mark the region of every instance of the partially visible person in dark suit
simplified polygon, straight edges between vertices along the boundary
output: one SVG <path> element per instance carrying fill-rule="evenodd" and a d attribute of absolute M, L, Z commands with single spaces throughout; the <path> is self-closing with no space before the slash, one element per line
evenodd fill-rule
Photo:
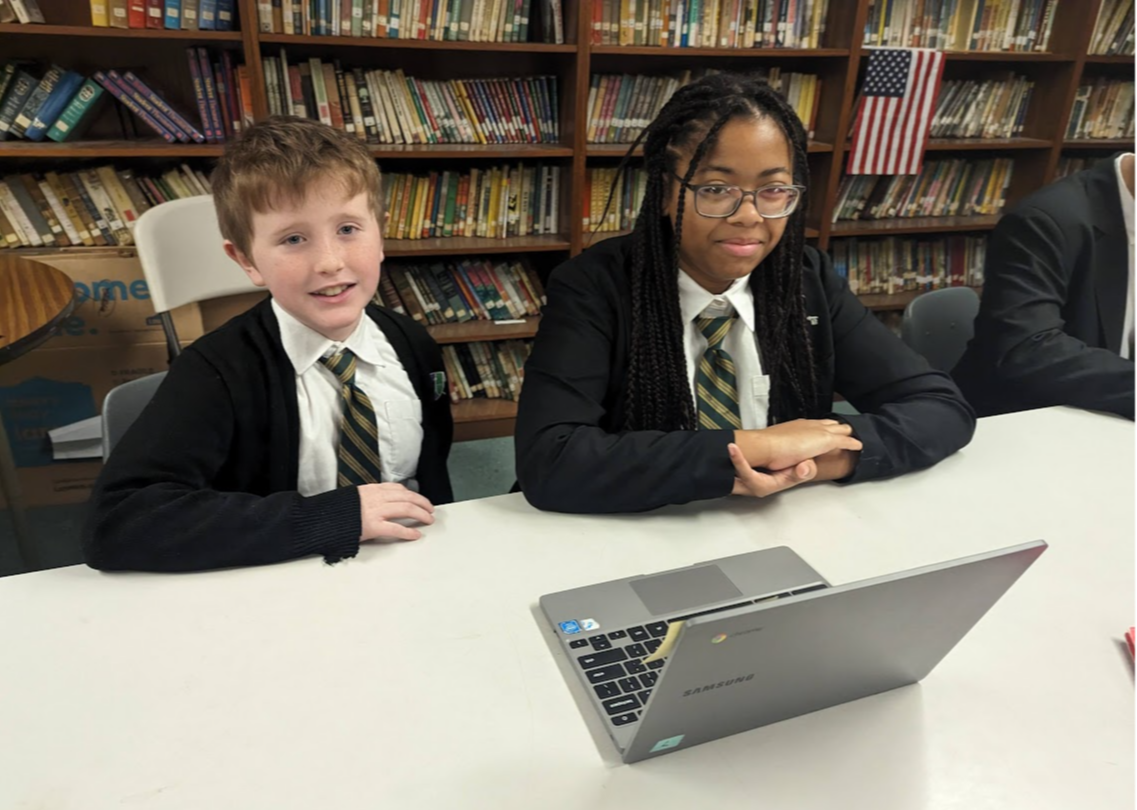
<path fill-rule="evenodd" d="M 928 467 L 967 444 L 974 430 L 974 414 L 948 375 L 934 370 L 879 322 L 850 291 L 826 255 L 804 244 L 807 138 L 793 109 L 763 81 L 718 73 L 685 86 L 674 94 L 643 135 L 646 190 L 633 235 L 593 246 L 554 271 L 547 289 L 548 301 L 526 370 L 515 435 L 518 480 L 526 499 L 538 508 L 567 512 L 628 512 L 731 495 L 763 497 L 808 481 L 870 481 Z M 861 413 L 844 417 L 832 414 L 833 393 L 841 393 Z"/>
<path fill-rule="evenodd" d="M 1028 197 L 999 223 L 991 235 L 986 256 L 984 290 L 974 336 L 953 374 L 962 391 L 981 416 L 1056 405 L 1069 405 L 1134 418 L 1134 156 L 1130 152 L 1049 185 Z"/>

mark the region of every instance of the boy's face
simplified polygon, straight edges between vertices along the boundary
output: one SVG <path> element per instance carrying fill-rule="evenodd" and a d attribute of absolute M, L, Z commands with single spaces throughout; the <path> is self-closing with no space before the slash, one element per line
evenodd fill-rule
<path fill-rule="evenodd" d="M 339 183 L 327 180 L 313 184 L 300 199 L 263 213 L 254 213 L 250 256 L 245 256 L 228 240 L 225 244 L 226 253 L 238 263 L 256 285 L 266 287 L 280 306 L 308 327 L 331 340 L 341 341 L 350 336 L 357 326 L 363 310 L 375 295 L 384 256 L 381 231 L 365 193 L 349 198 Z"/>

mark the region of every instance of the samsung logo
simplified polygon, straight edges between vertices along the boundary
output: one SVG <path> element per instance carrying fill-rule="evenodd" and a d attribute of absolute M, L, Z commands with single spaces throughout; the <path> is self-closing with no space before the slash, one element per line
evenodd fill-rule
<path fill-rule="evenodd" d="M 756 676 L 753 672 L 751 674 L 707 685 L 684 691 L 681 697 L 686 697 L 697 694 L 711 691 L 745 682 L 750 681 Z"/>

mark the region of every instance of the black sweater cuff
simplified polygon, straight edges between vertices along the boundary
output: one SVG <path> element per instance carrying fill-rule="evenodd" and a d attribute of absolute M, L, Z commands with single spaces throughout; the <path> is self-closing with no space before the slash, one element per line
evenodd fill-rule
<path fill-rule="evenodd" d="M 359 494 L 357 487 L 343 487 L 313 496 L 301 498 L 294 509 L 292 518 L 293 534 L 292 543 L 294 556 L 299 557 L 321 553 L 329 564 L 350 557 L 354 557 L 358 553 L 362 528 Z"/>

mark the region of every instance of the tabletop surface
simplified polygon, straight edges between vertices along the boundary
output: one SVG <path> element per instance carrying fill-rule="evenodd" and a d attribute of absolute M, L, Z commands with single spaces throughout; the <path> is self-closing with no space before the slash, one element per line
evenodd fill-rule
<path fill-rule="evenodd" d="M 735 498 L 626 516 L 575 516 L 536 512 L 518 494 L 445 506 L 421 542 L 365 545 L 357 558 L 331 567 L 314 558 L 261 568 L 184 575 L 104 574 L 79 566 L 0 579 L 0 808 L 573 808 L 862 808 L 866 810 L 1132 808 L 1134 800 L 1134 674 L 1122 634 L 1134 621 L 1134 423 L 1066 408 L 982 419 L 972 445 L 930 470 L 867 485 L 808 485 L 764 501 Z M 548 631 L 536 621 L 540 594 L 777 545 L 789 545 L 836 585 L 1036 539 L 1051 547 L 923 682 L 629 766 L 620 764 L 612 746 L 565 679 Z"/>
<path fill-rule="evenodd" d="M 0 253 L 0 363 L 7 362 L 33 348 L 52 334 L 54 330 L 73 310 L 76 304 L 73 282 L 67 275 L 56 268 L 22 257 Z"/>

